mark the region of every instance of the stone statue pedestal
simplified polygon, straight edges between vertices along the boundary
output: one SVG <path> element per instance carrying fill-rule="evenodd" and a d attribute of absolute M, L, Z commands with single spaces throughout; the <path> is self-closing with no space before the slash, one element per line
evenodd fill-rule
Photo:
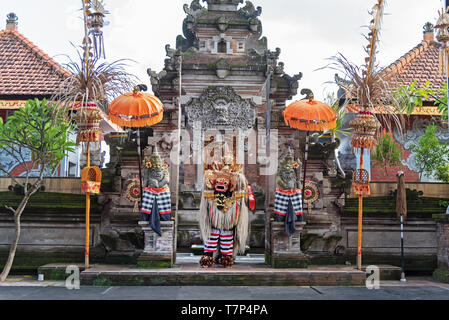
<path fill-rule="evenodd" d="M 174 261 L 174 221 L 161 221 L 161 236 L 154 232 L 146 221 L 140 221 L 139 223 L 144 233 L 144 248 L 143 252 L 138 259 L 138 266 L 141 268 L 169 268 L 173 267 Z"/>
<path fill-rule="evenodd" d="M 304 222 L 296 222 L 295 232 L 290 238 L 285 232 L 285 226 L 284 222 L 279 222 L 271 221 L 271 255 L 269 263 L 274 268 L 307 268 L 311 259 L 306 254 L 302 253 L 300 246 L 301 234 L 306 223 Z"/>

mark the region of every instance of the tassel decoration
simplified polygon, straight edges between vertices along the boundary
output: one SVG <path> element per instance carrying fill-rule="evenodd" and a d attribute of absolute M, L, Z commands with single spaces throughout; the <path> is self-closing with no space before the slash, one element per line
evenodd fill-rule
<path fill-rule="evenodd" d="M 356 118 L 349 123 L 354 132 L 354 134 L 351 140 L 351 145 L 353 149 L 357 149 L 361 148 L 368 149 L 374 149 L 377 143 L 375 136 L 376 132 L 380 127 L 380 123 L 371 112 L 367 111 L 360 111 Z"/>
<path fill-rule="evenodd" d="M 370 195 L 370 193 L 369 174 L 367 170 L 363 169 L 359 169 L 354 172 L 353 179 L 352 190 L 355 195 L 362 196 L 366 196 Z"/>

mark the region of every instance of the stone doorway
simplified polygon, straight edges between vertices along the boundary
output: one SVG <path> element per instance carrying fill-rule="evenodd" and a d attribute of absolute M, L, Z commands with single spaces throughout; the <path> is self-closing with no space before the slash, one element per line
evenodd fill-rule
<path fill-rule="evenodd" d="M 183 176 L 181 181 L 180 198 L 183 203 L 178 213 L 180 222 L 177 232 L 179 236 L 178 246 L 182 250 L 190 253 L 201 254 L 204 245 L 200 236 L 198 219 L 199 205 L 204 182 L 204 171 L 208 162 L 215 160 L 221 161 L 221 157 L 225 154 L 225 144 L 232 153 L 236 162 L 243 165 L 243 172 L 245 173 L 247 158 L 244 154 L 248 144 L 248 137 L 255 124 L 255 110 L 256 106 L 251 99 L 244 99 L 236 93 L 232 87 L 217 86 L 206 88 L 200 97 L 191 99 L 189 103 L 185 105 L 186 125 L 192 139 L 190 160 L 184 162 L 182 168 Z M 187 245 L 190 239 L 191 244 Z M 191 230 L 186 230 L 190 226 Z M 186 251 L 186 247 L 191 249 Z"/>

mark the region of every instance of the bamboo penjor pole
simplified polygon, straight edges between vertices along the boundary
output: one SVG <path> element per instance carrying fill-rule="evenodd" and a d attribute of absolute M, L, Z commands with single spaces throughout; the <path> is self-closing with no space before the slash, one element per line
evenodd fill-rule
<path fill-rule="evenodd" d="M 86 191 L 86 201 L 85 224 L 85 270 L 89 269 L 90 244 L 90 193 Z M 83 15 L 84 21 L 84 25 L 85 37 L 83 41 L 84 49 L 84 66 L 86 74 L 90 73 L 89 72 L 89 51 L 87 18 L 86 3 L 82 0 Z M 86 168 L 90 167 L 90 143 L 86 141 Z M 85 100 L 86 104 L 87 104 L 87 99 Z M 88 92 L 85 93 L 88 95 Z M 83 107 L 81 104 L 81 108 Z"/>
<path fill-rule="evenodd" d="M 363 196 L 359 194 L 358 201 L 358 232 L 357 253 L 357 269 L 361 270 L 362 268 L 362 239 L 363 217 Z M 364 154 L 364 150 L 365 149 L 361 148 L 360 163 L 360 169 L 363 169 Z"/>
<path fill-rule="evenodd" d="M 449 64 L 447 64 L 446 77 L 447 75 L 446 81 L 447 79 L 447 96 L 449 97 Z M 449 0 L 445 0 L 445 8 L 446 12 L 448 12 L 449 6 Z M 448 104 L 448 128 L 449 126 L 449 103 Z M 448 102 L 449 102 L 449 98 L 448 98 Z"/>
<path fill-rule="evenodd" d="M 90 244 L 90 193 L 86 191 L 86 207 L 85 238 L 85 269 L 88 269 L 89 267 Z M 88 142 L 87 141 L 86 154 L 86 168 L 90 167 L 90 152 L 89 147 L 90 143 Z"/>
<path fill-rule="evenodd" d="M 385 4 L 385 0 L 378 0 L 378 2 L 374 8 L 373 13 L 373 19 L 371 22 L 369 38 L 369 46 L 366 48 L 369 55 L 366 61 L 367 63 L 365 72 L 366 76 L 364 80 L 364 87 L 362 91 L 362 95 L 359 100 L 361 104 L 363 112 L 360 117 L 374 117 L 370 111 L 371 100 L 370 90 L 368 90 L 370 81 L 373 74 L 376 61 L 377 46 L 379 33 Z M 363 221 L 363 192 L 360 192 L 358 198 L 359 203 L 358 206 L 358 222 L 357 269 L 362 270 L 362 243 Z M 364 147 L 363 142 L 360 146 L 360 172 L 363 171 L 364 151 L 367 147 L 369 149 L 373 147 L 373 144 L 368 143 Z M 369 121 L 364 123 L 366 124 L 358 127 L 361 129 L 362 137 L 369 133 L 370 126 Z M 368 177 L 368 185 L 369 183 L 369 175 Z"/>

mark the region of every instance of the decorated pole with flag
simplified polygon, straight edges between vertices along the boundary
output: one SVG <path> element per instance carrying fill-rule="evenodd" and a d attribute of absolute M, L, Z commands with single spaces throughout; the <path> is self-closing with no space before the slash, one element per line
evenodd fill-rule
<path fill-rule="evenodd" d="M 100 128 L 100 122 L 102 118 L 100 111 L 96 103 L 89 103 L 89 90 L 86 89 L 85 96 L 85 101 L 76 104 L 72 109 L 77 112 L 74 118 L 78 125 L 78 129 L 77 143 L 85 143 L 86 153 L 86 166 L 83 170 L 81 176 L 81 190 L 86 193 L 85 224 L 85 269 L 90 268 L 90 193 L 100 193 L 101 176 L 101 172 L 99 168 L 95 167 L 91 167 L 90 154 L 90 142 L 101 143 L 102 137 L 102 132 Z M 98 7 L 100 3 L 96 4 L 97 10 L 94 9 L 95 5 L 89 0 L 82 0 L 84 31 L 83 47 L 84 51 L 83 62 L 83 72 L 87 75 L 91 74 L 90 68 L 92 67 L 91 56 L 96 58 L 100 55 L 104 55 L 103 46 L 101 50 L 97 50 L 98 47 L 96 38 L 102 36 L 101 29 L 103 23 L 104 11 Z M 95 24 L 96 32 L 91 32 Z M 93 48 L 94 53 L 90 52 Z"/>
<path fill-rule="evenodd" d="M 105 58 L 105 54 L 102 28 L 105 24 L 104 18 L 108 12 L 104 9 L 104 0 L 81 0 L 81 8 L 83 16 L 84 33 L 81 48 L 82 52 L 77 52 L 80 59 L 79 63 L 71 60 L 67 65 L 67 71 L 71 74 L 58 89 L 52 100 L 62 106 L 67 106 L 78 128 L 77 144 L 84 143 L 86 155 L 86 166 L 81 173 L 81 191 L 86 194 L 86 206 L 85 267 L 89 269 L 90 215 L 90 195 L 100 193 L 101 177 L 101 170 L 96 167 L 91 167 L 91 143 L 101 144 L 103 132 L 100 128 L 100 122 L 104 120 L 104 114 L 112 97 L 129 90 L 133 86 L 135 77 L 124 70 L 124 65 L 119 61 L 109 63 L 100 61 Z"/>
<path fill-rule="evenodd" d="M 351 144 L 353 151 L 360 151 L 360 158 L 359 169 L 356 170 L 353 176 L 353 193 L 358 196 L 359 205 L 358 208 L 358 228 L 357 251 L 357 260 L 356 258 L 357 269 L 362 270 L 362 243 L 363 221 L 363 197 L 370 194 L 369 177 L 369 172 L 364 169 L 364 157 L 365 149 L 372 150 L 376 145 L 376 132 L 381 127 L 373 112 L 373 104 L 372 93 L 370 89 L 370 84 L 375 73 L 374 71 L 376 63 L 377 46 L 379 41 L 379 35 L 385 4 L 385 0 L 378 0 L 376 4 L 371 11 L 372 19 L 369 26 L 370 31 L 367 38 L 369 43 L 366 49 L 368 56 L 365 60 L 366 64 L 362 74 L 363 76 L 362 84 L 357 89 L 357 102 L 360 106 L 360 110 L 357 116 L 350 123 L 354 133 L 352 137 Z"/>

